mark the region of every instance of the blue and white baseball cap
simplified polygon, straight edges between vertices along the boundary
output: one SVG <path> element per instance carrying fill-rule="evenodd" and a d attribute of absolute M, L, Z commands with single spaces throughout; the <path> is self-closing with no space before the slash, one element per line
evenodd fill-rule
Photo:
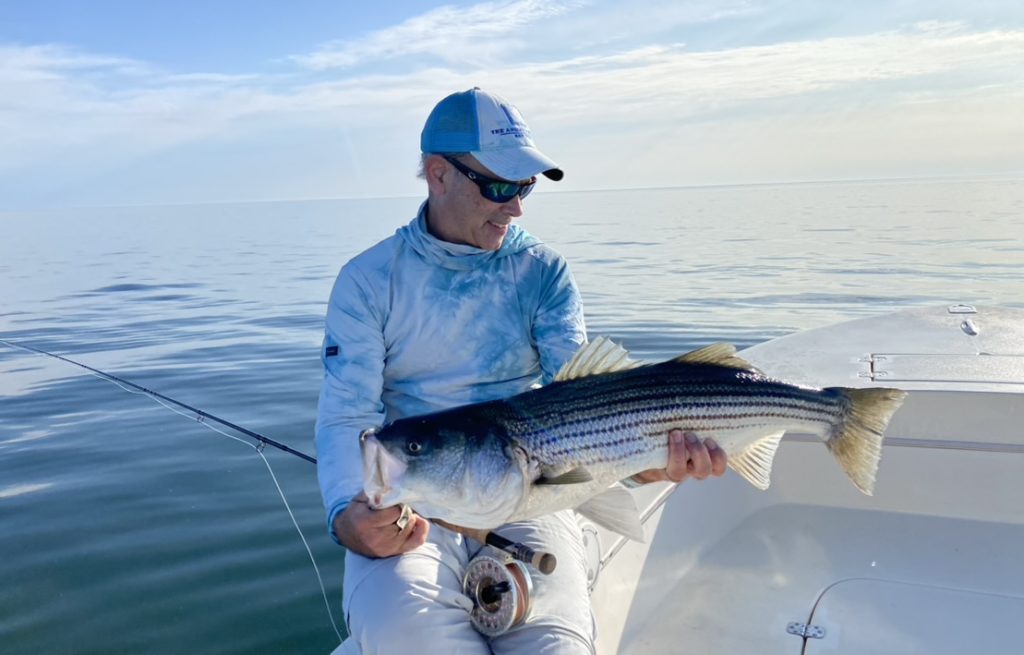
<path fill-rule="evenodd" d="M 449 95 L 437 104 L 428 117 L 421 135 L 421 152 L 426 153 L 468 153 L 495 174 L 507 180 L 524 180 L 542 173 L 551 180 L 562 180 L 563 173 L 556 163 L 538 150 L 532 140 L 529 128 L 515 106 L 500 96 L 475 88 Z"/>

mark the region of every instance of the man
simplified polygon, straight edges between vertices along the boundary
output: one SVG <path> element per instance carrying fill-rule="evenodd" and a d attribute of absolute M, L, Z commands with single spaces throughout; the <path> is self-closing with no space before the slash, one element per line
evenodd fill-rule
<path fill-rule="evenodd" d="M 398 418 L 517 394 L 539 381 L 548 382 L 586 339 L 579 293 L 563 257 L 512 223 L 523 211 L 523 201 L 541 174 L 557 182 L 564 173 L 535 147 L 521 114 L 503 98 L 476 88 L 446 97 L 432 111 L 421 134 L 422 170 L 429 196 L 412 223 L 345 264 L 330 297 L 322 355 L 326 373 L 320 397 L 317 427 L 318 474 L 332 536 L 347 548 L 343 608 L 352 639 L 364 653 L 452 652 L 457 653 L 593 653 L 593 630 L 580 529 L 574 512 L 566 511 L 500 528 L 501 535 L 556 554 L 559 564 L 552 576 L 534 575 L 535 590 L 529 621 L 490 641 L 474 630 L 467 616 L 472 604 L 460 591 L 467 562 L 480 550 L 481 544 L 414 514 L 409 522 L 399 521 L 400 508 L 370 509 L 363 494 L 358 437 L 361 430 Z M 633 484 L 723 474 L 726 455 L 710 441 L 705 445 L 675 429 L 671 434 L 669 467 L 636 475 Z"/>

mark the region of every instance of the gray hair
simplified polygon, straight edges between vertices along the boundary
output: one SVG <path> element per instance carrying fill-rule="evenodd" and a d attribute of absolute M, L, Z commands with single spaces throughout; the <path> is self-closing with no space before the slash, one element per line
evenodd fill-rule
<path fill-rule="evenodd" d="M 419 179 L 426 179 L 425 168 L 426 160 L 430 157 L 435 155 L 445 157 L 452 157 L 457 158 L 469 155 L 471 153 L 465 152 L 449 152 L 443 153 L 425 152 L 421 154 L 417 176 Z"/>

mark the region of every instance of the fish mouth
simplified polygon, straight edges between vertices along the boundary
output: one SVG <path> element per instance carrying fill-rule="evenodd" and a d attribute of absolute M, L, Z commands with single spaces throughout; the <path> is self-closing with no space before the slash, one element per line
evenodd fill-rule
<path fill-rule="evenodd" d="M 400 502 L 401 488 L 400 483 L 407 467 L 403 462 L 388 452 L 376 437 L 376 428 L 371 428 L 361 432 L 360 439 L 362 454 L 364 489 L 370 508 L 377 509 L 391 506 Z"/>

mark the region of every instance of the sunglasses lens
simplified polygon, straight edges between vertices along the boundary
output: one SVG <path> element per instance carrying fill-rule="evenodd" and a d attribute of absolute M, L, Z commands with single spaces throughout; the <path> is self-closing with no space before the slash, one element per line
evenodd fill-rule
<path fill-rule="evenodd" d="M 504 203 L 515 197 L 519 192 L 519 185 L 512 183 L 489 183 L 481 187 L 484 197 L 494 202 L 500 203 Z"/>
<path fill-rule="evenodd" d="M 521 185 L 514 182 L 506 182 L 492 181 L 481 174 L 474 171 L 453 158 L 445 156 L 445 160 L 478 186 L 481 194 L 487 200 L 500 204 L 506 203 L 517 196 L 524 199 L 530 192 L 537 181 L 534 177 L 529 183 Z"/>
<path fill-rule="evenodd" d="M 530 193 L 535 185 L 534 183 L 524 185 L 520 185 L 515 183 L 490 183 L 481 187 L 482 194 L 489 200 L 498 203 L 505 203 L 517 196 L 524 198 Z"/>

